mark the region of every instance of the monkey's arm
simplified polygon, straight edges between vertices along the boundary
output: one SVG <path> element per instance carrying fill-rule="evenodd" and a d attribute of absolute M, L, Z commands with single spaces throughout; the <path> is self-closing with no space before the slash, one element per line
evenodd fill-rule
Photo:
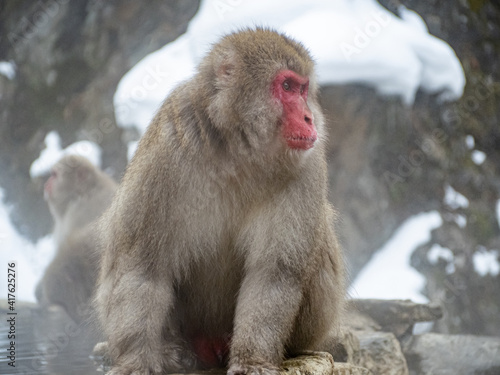
<path fill-rule="evenodd" d="M 290 203 L 290 199 L 278 197 L 271 203 L 274 207 L 267 207 L 253 219 L 247 231 L 247 253 L 244 277 L 238 298 L 235 318 L 230 360 L 230 373 L 253 373 L 251 368 L 255 366 L 276 369 L 282 361 L 286 344 L 293 330 L 303 296 L 304 279 L 308 271 L 308 259 L 313 242 L 312 227 L 313 220 L 307 215 L 303 216 L 300 205 L 305 202 L 299 202 L 295 205 Z M 280 206 L 279 202 L 288 202 Z"/>
<path fill-rule="evenodd" d="M 234 331 L 232 339 L 230 361 L 230 373 L 236 374 L 243 373 L 253 373 L 252 367 L 263 367 L 276 370 L 283 359 L 284 351 L 284 344 L 291 333 L 302 297 L 300 284 L 292 275 L 273 275 L 265 270 L 259 272 L 255 269 L 249 271 L 244 280 L 239 294 L 235 320 Z"/>
<path fill-rule="evenodd" d="M 42 307 L 46 308 L 51 305 L 58 305 L 64 308 L 67 313 L 75 322 L 79 323 L 88 317 L 88 301 L 91 296 L 96 277 L 96 266 L 95 244 L 91 231 L 84 229 L 69 236 L 59 247 L 55 257 L 47 268 L 43 277 L 36 289 L 36 296 L 39 303 Z"/>
<path fill-rule="evenodd" d="M 97 299 L 105 309 L 100 308 L 100 314 L 104 320 L 110 348 L 117 374 L 135 374 L 145 370 L 152 374 L 161 374 L 167 369 L 175 371 L 193 367 L 194 359 L 179 341 L 174 318 L 174 295 L 173 284 L 167 279 L 168 275 L 160 275 L 152 270 L 145 269 L 139 259 L 130 258 L 126 260 L 121 259 L 111 272 L 102 280 L 98 292 Z M 130 266 L 134 264 L 136 268 L 125 273 L 123 268 Z M 114 374 L 115 369 L 109 374 Z"/>

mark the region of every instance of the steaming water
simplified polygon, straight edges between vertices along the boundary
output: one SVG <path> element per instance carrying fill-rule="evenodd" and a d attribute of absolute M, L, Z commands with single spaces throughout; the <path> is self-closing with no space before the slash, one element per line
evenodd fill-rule
<path fill-rule="evenodd" d="M 0 309 L 0 374 L 5 375 L 23 374 L 52 375 L 102 375 L 89 357 L 96 339 L 92 338 L 89 327 L 83 326 L 78 326 L 74 323 L 61 311 L 44 312 L 31 305 L 16 306 L 15 325 L 15 339 L 8 339 L 10 325 L 7 320 L 13 315 L 8 315 L 8 311 Z M 9 366 L 10 359 L 8 358 L 10 351 L 11 341 L 15 341 L 15 367 Z"/>

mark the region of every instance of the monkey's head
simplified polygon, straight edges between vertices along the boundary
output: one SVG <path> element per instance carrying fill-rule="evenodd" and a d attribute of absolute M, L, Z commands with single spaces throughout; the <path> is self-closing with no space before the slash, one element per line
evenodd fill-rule
<path fill-rule="evenodd" d="M 97 169 L 84 157 L 73 155 L 69 155 L 64 157 L 60 160 L 52 167 L 50 176 L 46 182 L 44 188 L 44 197 L 48 204 L 52 215 L 56 218 L 62 216 L 70 203 L 88 192 L 92 187 L 96 180 L 95 174 Z"/>
<path fill-rule="evenodd" d="M 215 46 L 200 66 L 200 72 L 208 77 L 209 84 L 205 89 L 211 99 L 208 108 L 209 117 L 216 127 L 226 133 L 240 134 L 246 145 L 254 149 L 265 150 L 276 150 L 276 146 L 282 149 L 300 152 L 313 148 L 321 131 L 323 119 L 317 103 L 317 87 L 314 74 L 314 64 L 307 50 L 299 43 L 276 32 L 266 29 L 258 28 L 254 30 L 246 30 L 226 36 Z"/>

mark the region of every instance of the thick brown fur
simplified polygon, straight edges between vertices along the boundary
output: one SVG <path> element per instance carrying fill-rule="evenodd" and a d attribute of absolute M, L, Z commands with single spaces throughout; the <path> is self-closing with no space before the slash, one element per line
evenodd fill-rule
<path fill-rule="evenodd" d="M 36 296 L 39 304 L 45 307 L 52 305 L 62 306 L 74 321 L 79 322 L 86 317 L 89 309 L 90 299 L 98 276 L 99 256 L 97 243 L 96 230 L 93 225 L 98 216 L 110 205 L 117 186 L 114 181 L 83 157 L 71 155 L 63 157 L 52 169 L 52 176 L 46 184 L 45 196 L 55 222 L 54 237 L 56 248 L 56 255 L 45 271 L 44 275 L 36 288 Z"/>
<path fill-rule="evenodd" d="M 142 139 L 110 209 L 104 214 L 100 222 L 104 252 L 96 299 L 97 312 L 108 339 L 114 375 L 160 374 L 196 366 L 196 357 L 192 350 L 192 338 L 218 338 L 230 335 L 229 374 L 276 373 L 284 356 L 317 348 L 338 329 L 344 296 L 343 263 L 333 226 L 334 212 L 327 200 L 327 174 L 323 140 L 324 134 L 323 117 L 318 104 L 313 62 L 303 46 L 270 30 L 244 30 L 224 37 L 203 60 L 196 75 L 173 91 L 165 101 Z M 270 96 L 270 82 L 280 69 L 288 69 L 310 78 L 308 105 L 314 115 L 319 139 L 310 151 L 288 149 L 280 136 L 280 121 L 283 110 Z"/>

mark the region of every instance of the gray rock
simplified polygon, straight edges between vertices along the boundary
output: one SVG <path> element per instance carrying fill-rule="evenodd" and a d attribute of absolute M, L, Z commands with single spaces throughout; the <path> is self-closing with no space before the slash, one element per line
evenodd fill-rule
<path fill-rule="evenodd" d="M 333 350 L 329 351 L 333 357 L 336 362 L 346 362 L 354 364 L 359 363 L 360 345 L 359 340 L 355 333 L 351 330 L 347 330 L 336 344 L 332 346 Z"/>
<path fill-rule="evenodd" d="M 442 317 L 442 311 L 439 306 L 430 304 L 418 304 L 410 301 L 396 300 L 386 300 L 360 299 L 350 301 L 348 305 L 348 312 L 344 328 L 345 332 L 336 351 L 332 352 L 336 360 L 344 360 L 349 363 L 361 366 L 370 370 L 372 374 L 395 374 L 408 375 L 408 370 L 406 360 L 397 337 L 403 338 L 411 335 L 414 324 L 420 322 L 433 321 Z"/>
<path fill-rule="evenodd" d="M 346 331 L 356 330 L 371 331 L 378 331 L 382 330 L 382 326 L 379 324 L 371 317 L 364 312 L 360 311 L 356 305 L 356 301 L 360 300 L 353 300 L 349 302 L 347 308 L 348 312 L 344 322 L 344 327 Z"/>
<path fill-rule="evenodd" d="M 359 359 L 357 364 L 370 370 L 373 375 L 408 375 L 408 370 L 406 360 L 401 349 L 400 343 L 392 333 L 382 332 L 359 331 L 355 333 L 359 340 L 360 344 L 360 348 Z"/>
<path fill-rule="evenodd" d="M 321 352 L 310 352 L 299 356 L 285 360 L 282 365 L 280 371 L 282 375 L 330 375 L 334 374 L 334 362 L 332 357 L 329 353 Z"/>
<path fill-rule="evenodd" d="M 372 374 L 368 369 L 358 366 L 349 363 L 335 362 L 333 371 L 333 375 L 370 375 Z"/>
<path fill-rule="evenodd" d="M 356 310 L 361 314 L 367 316 L 380 325 L 382 331 L 391 332 L 399 337 L 406 333 L 411 333 L 414 324 L 420 322 L 426 322 L 438 320 L 443 316 L 442 309 L 439 305 L 433 304 L 421 304 L 415 303 L 409 300 L 386 300 L 364 299 L 352 300 L 350 304 L 350 309 Z M 364 323 L 366 325 L 366 319 Z"/>
<path fill-rule="evenodd" d="M 410 371 L 410 375 L 489 375 L 500 374 L 500 338 L 479 336 L 461 335 L 446 335 L 440 334 L 428 333 L 413 337 L 402 346 L 407 359 Z"/>

